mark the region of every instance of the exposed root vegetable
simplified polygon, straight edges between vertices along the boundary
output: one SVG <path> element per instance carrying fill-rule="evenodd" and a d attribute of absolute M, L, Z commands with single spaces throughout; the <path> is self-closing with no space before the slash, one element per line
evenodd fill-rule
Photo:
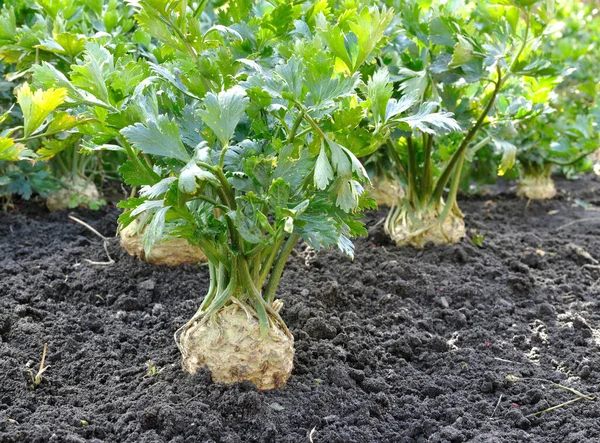
<path fill-rule="evenodd" d="M 540 200 L 553 198 L 556 194 L 556 188 L 553 179 L 550 177 L 542 176 L 538 177 L 536 176 L 530 177 L 526 176 L 520 179 L 517 190 L 517 196 L 521 198 L 525 197 L 529 199 L 535 199 Z"/>
<path fill-rule="evenodd" d="M 385 177 L 383 178 L 375 179 L 372 184 L 372 186 L 368 188 L 371 197 L 375 199 L 378 206 L 386 206 L 391 207 L 398 202 L 398 200 L 404 196 L 404 192 L 399 181 Z"/>
<path fill-rule="evenodd" d="M 423 249 L 426 244 L 430 242 L 437 245 L 458 243 L 465 235 L 465 227 L 463 215 L 457 207 L 449 211 L 441 225 L 439 219 L 444 206 L 437 210 L 424 211 L 420 213 L 413 212 L 409 213 L 406 209 L 402 207 L 393 208 L 386 220 L 385 227 L 385 231 L 396 244 L 398 246 L 412 246 L 418 249 Z"/>
<path fill-rule="evenodd" d="M 200 248 L 190 245 L 186 240 L 177 238 L 164 241 L 155 245 L 148 256 L 146 257 L 143 246 L 143 237 L 142 233 L 138 232 L 138 222 L 135 220 L 120 232 L 120 245 L 124 249 L 131 255 L 146 261 L 151 264 L 156 265 L 178 266 L 184 264 L 192 264 L 207 260 Z"/>
<path fill-rule="evenodd" d="M 205 365 L 210 370 L 213 381 L 228 384 L 245 381 L 250 381 L 261 390 L 280 388 L 285 385 L 292 371 L 294 351 L 294 340 L 292 335 L 275 322 L 271 324 L 268 333 L 262 334 L 257 318 L 244 308 L 235 304 L 230 304 L 217 312 L 212 320 L 204 317 L 184 327 L 179 339 L 179 344 L 183 357 L 183 366 L 186 371 L 192 374 Z"/>
<path fill-rule="evenodd" d="M 97 202 L 101 199 L 99 191 L 94 183 L 81 177 L 77 177 L 74 179 L 68 179 L 63 182 L 67 187 L 61 189 L 55 193 L 51 194 L 46 200 L 46 206 L 50 212 L 54 212 L 68 209 L 74 207 L 89 207 L 90 203 Z"/>

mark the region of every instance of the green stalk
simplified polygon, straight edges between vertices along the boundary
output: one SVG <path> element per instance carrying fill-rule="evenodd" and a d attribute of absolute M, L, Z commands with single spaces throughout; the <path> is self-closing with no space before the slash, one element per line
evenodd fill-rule
<path fill-rule="evenodd" d="M 526 47 L 529 34 L 530 26 L 530 20 L 529 11 L 525 11 L 525 15 L 526 25 L 523 41 L 523 43 L 520 48 L 510 65 L 510 69 L 509 69 L 511 72 Z"/>
<path fill-rule="evenodd" d="M 408 181 L 408 176 L 405 170 L 400 157 L 397 152 L 393 141 L 389 136 L 386 141 L 386 145 L 388 149 L 388 151 L 400 173 L 406 182 Z"/>
<path fill-rule="evenodd" d="M 284 267 L 291 252 L 300 237 L 298 234 L 291 234 L 286 241 L 276 259 L 267 284 L 264 294 L 264 299 L 269 306 L 271 305 L 274 300 L 276 290 L 283 272 Z"/>
<path fill-rule="evenodd" d="M 212 302 L 217 291 L 217 286 L 216 269 L 214 265 L 209 261 L 209 274 L 210 278 L 209 282 L 209 289 L 198 311 L 201 312 Z"/>
<path fill-rule="evenodd" d="M 424 133 L 424 147 L 425 151 L 424 162 L 424 169 L 422 178 L 421 189 L 421 204 L 425 205 L 427 201 L 431 194 L 433 186 L 432 167 L 432 160 L 431 160 L 434 137 L 433 135 Z"/>
<path fill-rule="evenodd" d="M 464 138 L 456 152 L 454 153 L 438 180 L 432 196 L 431 202 L 435 203 L 441 200 L 443 196 L 444 189 L 455 167 L 460 160 L 470 143 L 481 127 L 485 119 L 495 103 L 496 98 L 502 87 L 503 81 L 500 65 L 497 65 L 498 79 L 496 85 L 488 102 L 484 110 L 475 124 L 471 128 Z"/>
<path fill-rule="evenodd" d="M 301 110 L 293 125 L 292 129 L 291 129 L 287 140 L 288 144 L 293 143 L 294 140 L 298 129 L 304 117 L 304 111 Z"/>
<path fill-rule="evenodd" d="M 465 155 L 463 154 L 460 158 L 452 180 L 451 186 L 445 206 L 440 216 L 439 221 L 440 225 L 444 222 L 449 213 L 453 208 L 456 203 L 458 188 L 460 183 L 461 173 L 464 162 Z"/>
<path fill-rule="evenodd" d="M 273 265 L 275 259 L 279 250 L 285 239 L 285 236 L 281 236 L 281 238 L 275 241 L 273 246 L 263 264 L 262 263 L 258 281 L 257 282 L 257 287 L 262 288 L 264 284 L 267 279 Z"/>
<path fill-rule="evenodd" d="M 222 170 L 224 166 L 224 163 L 225 155 L 228 149 L 228 144 L 225 144 L 222 148 L 220 155 L 220 157 L 218 167 Z"/>
<path fill-rule="evenodd" d="M 408 187 L 407 200 L 412 204 L 417 200 L 419 195 L 417 183 L 417 167 L 416 154 L 412 138 L 413 137 L 409 136 L 407 138 L 408 164 Z"/>
<path fill-rule="evenodd" d="M 593 153 L 598 149 L 594 147 L 594 149 L 590 151 L 586 151 L 585 153 L 581 154 L 573 159 L 568 161 L 562 162 L 558 160 L 549 159 L 545 159 L 544 161 L 558 166 L 569 166 L 576 163 L 589 155 Z"/>
<path fill-rule="evenodd" d="M 209 241 L 202 239 L 197 239 L 198 243 L 203 252 L 209 260 L 209 262 L 212 261 L 212 262 L 222 264 L 228 268 L 228 257 L 212 245 Z"/>

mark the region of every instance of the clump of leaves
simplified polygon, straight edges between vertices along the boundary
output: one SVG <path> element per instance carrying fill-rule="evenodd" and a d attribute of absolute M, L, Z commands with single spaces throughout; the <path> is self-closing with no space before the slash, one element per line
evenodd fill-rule
<path fill-rule="evenodd" d="M 119 169 L 126 183 L 139 189 L 138 194 L 119 204 L 125 211 L 119 220 L 124 227 L 135 221 L 143 227 L 146 253 L 163 239 L 180 238 L 200 247 L 207 257 L 210 287 L 194 317 L 177 332 L 177 341 L 184 358 L 184 368 L 191 372 L 206 364 L 216 380 L 229 383 L 248 379 L 264 390 L 284 385 L 291 371 L 294 339 L 279 314 L 283 304 L 274 297 L 287 260 L 299 239 L 316 249 L 335 245 L 352 257 L 352 238 L 367 233 L 360 219 L 364 209 L 373 207 L 373 201 L 365 195 L 363 186 L 369 179 L 356 155 L 363 155 L 361 145 L 349 143 L 354 133 L 368 134 L 374 127 L 368 122 L 373 108 L 358 89 L 366 87 L 358 70 L 372 62 L 384 43 L 384 31 L 394 15 L 388 9 L 349 4 L 341 15 L 324 4 L 298 5 L 242 2 L 239 8 L 211 10 L 202 2 L 193 5 L 180 0 L 162 2 L 136 1 L 136 21 L 163 46 L 163 58 L 150 61 L 139 59 L 124 68 L 136 77 L 119 72 L 121 78 L 133 78 L 127 94 L 118 101 L 110 91 L 111 74 L 93 75 L 76 67 L 66 76 L 47 63 L 35 69 L 34 79 L 48 91 L 66 90 L 63 107 L 69 107 L 69 118 L 76 119 L 87 150 L 120 150 L 129 158 Z M 82 58 L 113 69 L 120 59 L 106 47 L 88 44 Z M 393 119 L 410 118 L 401 106 L 394 105 Z M 385 98 L 379 97 L 377 106 L 386 108 Z"/>
<path fill-rule="evenodd" d="M 411 0 L 402 4 L 391 43 L 381 59 L 395 82 L 395 88 L 387 92 L 404 108 L 418 111 L 419 120 L 399 122 L 387 129 L 386 149 L 369 158 L 368 166 L 375 175 L 387 174 L 398 180 L 405 191 L 389 214 L 385 224 L 386 232 L 400 245 L 424 246 L 427 242 L 452 243 L 464 238 L 464 221 L 456 201 L 463 165 L 471 159 L 479 149 L 491 143 L 504 152 L 498 171 L 501 175 L 514 164 L 516 149 L 504 136 L 513 121 L 526 117 L 531 112 L 518 102 L 499 100 L 501 93 L 524 78 L 548 76 L 556 72 L 550 61 L 542 59 L 535 50 L 551 18 L 551 12 L 543 2 L 507 0 L 496 6 L 492 1 L 472 3 L 448 3 Z"/>

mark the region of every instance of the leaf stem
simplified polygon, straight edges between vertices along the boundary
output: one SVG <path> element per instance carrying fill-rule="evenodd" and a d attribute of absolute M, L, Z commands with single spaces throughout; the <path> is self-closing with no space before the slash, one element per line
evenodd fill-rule
<path fill-rule="evenodd" d="M 270 274 L 269 280 L 265 289 L 264 298 L 267 304 L 271 305 L 274 300 L 276 290 L 283 272 L 284 267 L 291 252 L 300 237 L 298 234 L 294 233 L 288 237 L 275 261 L 273 268 Z"/>
<path fill-rule="evenodd" d="M 435 204 L 440 201 L 443 195 L 444 189 L 455 167 L 470 143 L 481 127 L 490 111 L 495 103 L 496 98 L 502 87 L 503 83 L 501 68 L 499 64 L 497 64 L 497 68 L 498 80 L 490 98 L 484 110 L 478 119 L 465 136 L 462 141 L 457 150 L 453 155 L 438 179 L 430 203 Z"/>
<path fill-rule="evenodd" d="M 304 111 L 300 109 L 300 112 L 294 123 L 292 128 L 288 136 L 288 141 L 287 139 L 288 144 L 293 143 L 294 140 L 298 129 L 304 117 Z"/>

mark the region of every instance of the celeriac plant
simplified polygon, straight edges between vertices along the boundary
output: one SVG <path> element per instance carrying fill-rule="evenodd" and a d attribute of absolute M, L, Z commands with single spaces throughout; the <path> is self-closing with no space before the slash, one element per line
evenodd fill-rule
<path fill-rule="evenodd" d="M 373 200 L 365 196 L 363 185 L 369 181 L 350 141 L 355 133 L 373 129 L 367 125 L 374 107 L 387 107 L 381 96 L 376 105 L 358 90 L 364 88 L 359 69 L 371 63 L 385 41 L 384 32 L 392 17 L 391 10 L 349 4 L 340 17 L 323 2 L 305 6 L 286 3 L 240 2 L 237 8 L 211 9 L 204 4 L 176 0 L 164 2 L 134 1 L 137 23 L 163 45 L 162 59 L 136 60 L 130 69 L 140 73 L 133 91 L 120 102 L 106 101 L 97 94 L 106 78 L 73 72 L 66 76 L 47 64 L 35 70 L 34 81 L 45 88 L 33 94 L 65 93 L 70 117 L 86 120 L 77 127 L 84 134 L 86 149 L 121 149 L 130 159 L 119 168 L 125 182 L 140 189 L 138 193 L 119 205 L 126 210 L 119 219 L 124 227 L 136 221 L 142 226 L 146 252 L 165 239 L 182 239 L 201 248 L 208 261 L 210 287 L 196 313 L 176 334 L 185 369 L 192 373 L 202 366 L 208 366 L 214 380 L 229 383 L 248 379 L 263 390 L 283 386 L 291 373 L 293 354 L 293 337 L 279 314 L 282 304 L 275 296 L 287 259 L 300 238 L 313 248 L 336 246 L 352 257 L 352 238 L 367 233 L 360 219 L 363 209 L 373 207 Z M 101 47 L 87 47 L 86 56 L 109 60 L 111 52 Z M 407 110 L 395 107 L 394 118 L 399 118 Z M 80 74 L 88 82 L 78 85 L 73 79 Z M 392 85 L 380 83 L 387 90 Z"/>
<path fill-rule="evenodd" d="M 597 124 L 600 120 L 598 74 L 596 67 L 600 61 L 600 33 L 600 13 L 594 5 L 575 1 L 558 5 L 559 30 L 537 50 L 551 54 L 554 66 L 564 66 L 564 75 L 556 79 L 556 86 L 549 97 L 544 97 L 544 89 L 548 89 L 547 85 L 528 84 L 530 101 L 545 100 L 548 104 L 548 111 L 535 118 L 524 121 L 516 126 L 517 165 L 519 176 L 518 195 L 533 199 L 551 198 L 557 193 L 551 174 L 560 168 L 569 178 L 580 171 L 590 170 L 592 166 L 590 155 L 600 148 L 600 137 Z"/>
<path fill-rule="evenodd" d="M 386 142 L 386 150 L 381 150 L 368 160 L 367 165 L 376 174 L 386 174 L 398 179 L 398 186 L 404 189 L 385 221 L 385 230 L 398 245 L 411 245 L 421 248 L 429 241 L 438 244 L 458 242 L 464 235 L 464 220 L 456 200 L 463 165 L 483 146 L 492 143 L 505 152 L 499 170 L 500 175 L 514 163 L 516 148 L 503 137 L 507 116 L 496 100 L 506 86 L 522 77 L 547 75 L 554 72 L 549 62 L 539 58 L 533 49 L 539 42 L 550 19 L 550 13 L 542 3 L 529 0 L 463 1 L 445 3 L 412 0 L 401 2 L 391 43 L 380 59 L 388 68 L 392 79 L 397 83 L 392 96 L 420 114 L 432 114 L 423 125 L 404 121 L 390 132 Z"/>
<path fill-rule="evenodd" d="M 249 379 L 262 390 L 283 386 L 290 374 L 293 357 L 293 338 L 279 314 L 282 304 L 274 299 L 286 261 L 299 238 L 315 248 L 335 245 L 352 256 L 351 238 L 366 232 L 359 220 L 364 208 L 372 205 L 363 195 L 362 184 L 369 180 L 355 154 L 337 142 L 345 130 L 336 120 L 335 111 L 346 106 L 360 107 L 356 88 L 360 80 L 356 71 L 376 47 L 391 16 L 387 11 L 364 8 L 346 11 L 345 23 L 371 39 L 354 41 L 341 48 L 321 36 L 341 36 L 344 31 L 329 23 L 324 14 L 319 14 L 311 27 L 304 13 L 294 24 L 294 34 L 273 47 L 275 52 L 264 64 L 243 62 L 247 69 L 222 91 L 206 93 L 202 100 L 186 100 L 186 115 L 167 114 L 147 115 L 147 124 L 136 124 L 121 131 L 129 143 L 142 152 L 161 157 L 164 161 L 157 170 L 162 178 L 157 184 L 142 188 L 140 198 L 131 199 L 123 205 L 132 209 L 120 219 L 125 224 L 136 216 L 149 214 L 145 242 L 147 249 L 164 236 L 183 238 L 201 247 L 208 260 L 210 288 L 196 314 L 176 334 L 186 370 L 193 373 L 201 366 L 208 366 L 214 380 L 229 383 Z M 336 69 L 335 51 L 344 49 L 343 69 Z"/>

